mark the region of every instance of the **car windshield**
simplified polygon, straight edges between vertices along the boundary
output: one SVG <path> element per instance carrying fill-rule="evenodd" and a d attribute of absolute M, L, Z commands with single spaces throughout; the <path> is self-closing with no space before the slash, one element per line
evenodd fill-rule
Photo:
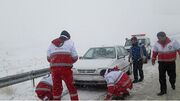
<path fill-rule="evenodd" d="M 132 42 L 131 44 L 131 40 L 126 40 L 125 45 L 126 46 L 131 46 Z"/>
<path fill-rule="evenodd" d="M 138 39 L 138 43 L 141 44 L 145 45 L 145 39 Z"/>
<path fill-rule="evenodd" d="M 91 48 L 87 51 L 83 57 L 85 59 L 90 59 L 105 58 L 115 58 L 116 56 L 115 48 L 113 47 L 99 47 L 97 48 Z"/>
<path fill-rule="evenodd" d="M 126 46 L 131 46 L 132 45 L 131 40 L 126 40 L 125 45 Z M 145 46 L 145 39 L 138 39 L 138 43 L 140 44 L 144 44 Z"/>

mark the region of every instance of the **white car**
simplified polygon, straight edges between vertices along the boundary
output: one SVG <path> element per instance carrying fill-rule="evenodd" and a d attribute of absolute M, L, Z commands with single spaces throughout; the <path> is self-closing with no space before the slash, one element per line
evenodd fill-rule
<path fill-rule="evenodd" d="M 99 84 L 107 84 L 102 76 L 100 76 L 100 71 L 101 71 L 108 68 L 113 68 L 117 66 L 121 70 L 128 73 L 129 74 L 133 73 L 132 72 L 131 64 L 128 61 L 128 53 L 126 49 L 122 46 L 110 46 L 106 47 L 104 46 L 102 47 L 97 47 L 91 48 L 86 52 L 84 56 L 79 59 L 73 66 L 73 72 L 74 80 L 75 84 L 82 84 L 86 85 Z"/>

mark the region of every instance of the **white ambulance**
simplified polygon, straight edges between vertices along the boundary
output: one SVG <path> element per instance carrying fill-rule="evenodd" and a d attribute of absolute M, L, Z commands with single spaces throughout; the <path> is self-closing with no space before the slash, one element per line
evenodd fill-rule
<path fill-rule="evenodd" d="M 147 34 L 137 34 L 135 35 L 131 35 L 132 37 L 135 36 L 137 37 L 138 41 L 138 42 L 140 45 L 144 45 L 146 49 L 148 57 L 149 60 L 151 56 L 151 47 L 152 49 L 151 45 L 150 38 L 149 38 L 145 36 Z M 131 43 L 131 38 L 130 39 L 126 38 L 126 41 L 124 46 L 127 51 L 129 52 L 130 48 L 132 44 Z"/>

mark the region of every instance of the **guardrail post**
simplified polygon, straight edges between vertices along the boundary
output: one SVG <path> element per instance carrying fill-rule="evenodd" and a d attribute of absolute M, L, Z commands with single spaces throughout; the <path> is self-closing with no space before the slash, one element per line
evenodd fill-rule
<path fill-rule="evenodd" d="M 35 79 L 33 77 L 32 81 L 33 79 L 33 87 L 35 87 Z"/>

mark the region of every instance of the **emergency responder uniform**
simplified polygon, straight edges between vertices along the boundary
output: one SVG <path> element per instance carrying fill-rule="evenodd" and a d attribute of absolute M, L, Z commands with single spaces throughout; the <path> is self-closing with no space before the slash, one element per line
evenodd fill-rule
<path fill-rule="evenodd" d="M 70 38 L 70 34 L 66 31 L 62 31 L 60 37 L 56 39 L 54 39 L 49 47 L 47 54 L 47 58 L 50 63 L 50 68 L 52 76 L 53 84 L 53 99 L 56 100 L 60 100 L 61 98 L 62 91 L 63 89 L 62 85 L 62 81 L 63 79 L 69 91 L 71 100 L 78 100 L 78 97 L 77 90 L 74 85 L 73 82 L 73 74 L 71 69 L 73 65 L 73 63 L 77 61 L 78 57 L 73 41 Z"/>
<path fill-rule="evenodd" d="M 124 97 L 121 95 L 125 95 L 127 96 L 129 95 L 129 91 L 128 90 L 132 89 L 133 85 L 132 86 L 132 82 L 131 80 L 127 74 L 119 70 L 115 69 L 107 69 L 102 71 L 101 70 L 100 75 L 104 77 L 107 83 L 108 92 L 106 97 L 105 100 L 112 100 L 114 95 L 115 96 L 114 100 L 115 99 L 119 97 Z"/>
<path fill-rule="evenodd" d="M 168 38 L 164 32 L 159 32 L 157 35 L 158 39 L 159 39 L 155 44 L 153 49 L 152 62 L 153 66 L 155 63 L 156 58 L 158 55 L 158 61 L 159 65 L 158 70 L 159 68 L 159 75 L 160 89 L 160 93 L 156 94 L 159 96 L 163 95 L 167 93 L 166 90 L 167 92 L 166 77 L 166 70 L 169 77 L 169 81 L 171 85 L 172 89 L 175 89 L 176 76 L 176 62 L 175 64 L 176 57 L 176 53 L 178 52 L 180 56 L 180 45 L 176 40 L 172 40 Z"/>
<path fill-rule="evenodd" d="M 44 100 L 42 101 L 49 100 L 53 100 L 52 89 L 52 78 L 51 74 L 49 74 L 47 75 L 41 79 L 37 86 L 36 87 L 35 91 L 39 99 Z"/>
<path fill-rule="evenodd" d="M 136 37 L 132 37 L 131 39 L 132 43 L 132 47 L 130 48 L 129 62 L 131 62 L 130 60 L 132 60 L 133 66 L 133 71 L 134 79 L 133 83 L 137 83 L 138 82 L 143 81 L 144 77 L 143 70 L 143 59 L 144 57 L 147 58 L 146 55 L 147 57 L 146 49 L 142 49 L 145 48 L 138 45 L 138 41 Z M 138 71 L 139 73 L 140 79 L 138 79 Z"/>

